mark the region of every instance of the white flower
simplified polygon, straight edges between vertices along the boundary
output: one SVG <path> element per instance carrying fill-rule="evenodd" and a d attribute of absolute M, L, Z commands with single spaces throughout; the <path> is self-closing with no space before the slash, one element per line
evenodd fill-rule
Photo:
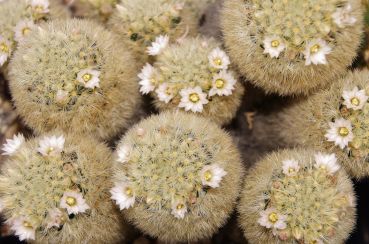
<path fill-rule="evenodd" d="M 63 223 L 63 219 L 64 215 L 62 211 L 58 208 L 55 208 L 48 211 L 47 224 L 46 230 L 54 227 L 59 228 L 62 223 Z"/>
<path fill-rule="evenodd" d="M 331 121 L 329 124 L 330 128 L 325 135 L 328 141 L 333 142 L 342 149 L 344 149 L 354 138 L 354 136 L 352 132 L 352 127 L 351 122 L 342 118 L 338 119 L 333 123 Z"/>
<path fill-rule="evenodd" d="M 220 183 L 225 175 L 227 175 L 227 172 L 217 164 L 211 164 L 213 165 L 209 165 L 205 166 L 200 172 L 200 175 L 202 183 L 205 186 L 209 186 L 213 188 L 215 188 L 219 187 Z"/>
<path fill-rule="evenodd" d="M 6 139 L 6 143 L 3 146 L 2 150 L 5 151 L 1 154 L 4 155 L 8 155 L 10 156 L 14 154 L 21 146 L 24 143 L 25 139 L 23 135 L 19 133 L 19 134 L 13 136 L 13 139 Z"/>
<path fill-rule="evenodd" d="M 273 58 L 278 58 L 281 52 L 282 52 L 285 50 L 286 46 L 281 38 L 275 35 L 271 36 L 269 36 L 265 38 L 263 42 L 264 46 L 264 54 L 268 54 Z"/>
<path fill-rule="evenodd" d="M 212 87 L 209 92 L 209 96 L 219 95 L 220 96 L 228 96 L 232 94 L 232 92 L 235 88 L 236 81 L 232 74 L 224 70 L 223 70 L 213 77 L 212 86 Z"/>
<path fill-rule="evenodd" d="M 206 98 L 206 94 L 202 91 L 201 87 L 197 86 L 194 88 L 186 88 L 181 90 L 180 93 L 181 97 L 182 97 L 179 105 L 177 105 L 181 108 L 185 108 L 185 112 L 190 110 L 193 112 L 202 112 L 203 110 L 203 105 L 208 103 L 209 102 Z"/>
<path fill-rule="evenodd" d="M 135 194 L 133 190 L 129 184 L 122 182 L 120 183 L 115 183 L 115 186 L 110 190 L 111 196 L 112 194 L 111 199 L 115 200 L 117 205 L 119 205 L 120 210 L 127 209 L 133 206 L 135 202 Z"/>
<path fill-rule="evenodd" d="M 83 213 L 90 208 L 83 197 L 79 192 L 71 191 L 65 191 L 60 201 L 60 208 L 62 208 L 66 209 L 69 215 L 74 214 Z"/>
<path fill-rule="evenodd" d="M 283 167 L 283 173 L 288 176 L 295 176 L 299 170 L 300 168 L 299 164 L 296 160 L 290 159 L 289 160 L 285 160 L 284 159 L 282 169 Z"/>
<path fill-rule="evenodd" d="M 343 28 L 347 26 L 351 26 L 355 24 L 357 20 L 355 17 L 350 15 L 352 10 L 352 8 L 351 4 L 347 4 L 344 8 L 338 8 L 334 14 L 332 16 L 333 19 L 335 24 L 337 24 L 338 27 Z"/>
<path fill-rule="evenodd" d="M 286 228 L 287 227 L 286 222 L 287 216 L 279 214 L 274 208 L 269 208 L 260 212 L 260 218 L 258 219 L 258 223 L 262 226 L 263 226 L 269 229 L 272 228 L 275 230 L 279 229 L 282 230 Z"/>
<path fill-rule="evenodd" d="M 129 156 L 131 151 L 131 147 L 127 145 L 124 145 L 120 146 L 117 150 L 117 161 L 121 163 L 125 163 L 129 161 Z"/>
<path fill-rule="evenodd" d="M 87 88 L 94 89 L 95 87 L 99 87 L 99 83 L 100 81 L 99 77 L 101 72 L 96 70 L 90 69 L 84 69 L 80 71 L 79 72 L 77 75 L 77 80 Z"/>
<path fill-rule="evenodd" d="M 314 64 L 316 65 L 321 64 L 327 64 L 326 55 L 330 53 L 331 53 L 332 49 L 324 40 L 320 39 L 316 39 L 307 43 L 306 48 L 303 54 L 305 55 L 305 59 L 306 59 L 305 65 L 309 65 Z"/>
<path fill-rule="evenodd" d="M 166 48 L 169 42 L 169 38 L 166 34 L 165 36 L 161 35 L 157 37 L 156 38 L 154 42 L 152 42 L 151 46 L 147 48 L 147 53 L 152 56 L 155 56 L 161 53 L 162 51 L 162 50 Z"/>
<path fill-rule="evenodd" d="M 157 95 L 158 95 L 158 99 L 163 102 L 168 103 L 172 100 L 174 96 L 171 92 L 169 87 L 167 83 L 162 83 L 158 88 L 156 91 Z"/>
<path fill-rule="evenodd" d="M 364 90 L 359 90 L 358 87 L 354 87 L 353 90 L 349 91 L 343 91 L 343 95 L 342 96 L 344 99 L 344 104 L 347 108 L 355 110 L 361 110 L 368 100 L 369 96 L 366 95 L 366 91 Z"/>
<path fill-rule="evenodd" d="M 48 13 L 49 11 L 49 1 L 47 0 L 28 0 L 28 1 L 32 8 L 35 13 L 42 14 Z"/>
<path fill-rule="evenodd" d="M 175 216 L 175 217 L 179 219 L 183 219 L 184 218 L 186 213 L 187 213 L 187 207 L 185 203 L 181 201 L 173 201 L 172 205 L 172 209 L 171 214 Z"/>
<path fill-rule="evenodd" d="M 31 31 L 35 28 L 35 24 L 34 23 L 32 20 L 26 20 L 28 19 L 18 22 L 14 29 L 15 35 L 14 37 L 17 42 L 21 42 L 26 36 L 30 34 Z"/>
<path fill-rule="evenodd" d="M 18 236 L 20 241 L 29 240 L 35 240 L 35 232 L 36 228 L 32 222 L 27 218 L 22 216 L 23 217 L 19 217 L 11 219 L 7 222 L 11 225 L 10 228 L 10 229 L 16 233 L 14 234 Z"/>
<path fill-rule="evenodd" d="M 211 52 L 208 57 L 209 62 L 211 67 L 218 69 L 222 69 L 226 70 L 230 64 L 230 60 L 227 54 L 222 50 L 218 47 L 211 51 Z"/>
<path fill-rule="evenodd" d="M 138 76 L 140 79 L 139 83 L 141 87 L 139 91 L 143 94 L 147 94 L 155 90 L 155 81 L 154 77 L 155 69 L 151 64 L 147 63 L 142 69 L 140 74 L 138 74 Z"/>
<path fill-rule="evenodd" d="M 44 156 L 55 156 L 59 154 L 63 151 L 65 140 L 64 136 L 58 136 L 60 137 L 52 136 L 50 137 L 44 137 L 39 143 L 39 148 L 36 150 Z"/>
<path fill-rule="evenodd" d="M 0 35 L 0 66 L 2 66 L 8 59 L 11 53 L 11 43 Z"/>
<path fill-rule="evenodd" d="M 337 162 L 337 159 L 335 154 L 327 154 L 319 153 L 315 155 L 315 163 L 314 167 L 318 169 L 322 169 L 327 171 L 328 173 L 332 175 L 337 172 L 340 168 L 340 166 Z"/>

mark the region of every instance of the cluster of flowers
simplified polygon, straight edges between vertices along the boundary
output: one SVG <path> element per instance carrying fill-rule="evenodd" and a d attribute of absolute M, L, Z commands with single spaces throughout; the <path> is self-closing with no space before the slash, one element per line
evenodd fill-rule
<path fill-rule="evenodd" d="M 260 211 L 259 225 L 271 230 L 273 235 L 278 237 L 282 241 L 289 241 L 294 240 L 299 241 L 303 240 L 303 243 L 323 243 L 324 238 L 334 234 L 334 229 L 340 218 L 340 213 L 344 213 L 348 207 L 354 207 L 354 197 L 347 193 L 336 190 L 337 181 L 332 180 L 341 168 L 334 154 L 327 154 L 317 153 L 315 156 L 315 163 L 303 166 L 297 161 L 293 159 L 284 160 L 281 172 L 277 174 L 272 182 L 270 191 L 266 192 L 266 198 L 264 210 Z M 309 194 L 309 200 L 306 199 L 306 194 Z"/>
<path fill-rule="evenodd" d="M 4 36 L 0 34 L 0 67 L 3 66 L 10 56 L 11 55 L 15 40 L 18 43 L 22 41 L 35 27 L 35 23 L 46 16 L 49 12 L 49 0 L 23 0 L 28 3 L 26 10 L 25 18 L 18 22 L 14 29 L 14 36 L 13 34 L 14 41 L 13 40 L 9 40 Z"/>
<path fill-rule="evenodd" d="M 341 105 L 340 113 L 342 117 L 336 118 L 334 122 L 329 122 L 329 128 L 325 136 L 329 142 L 333 142 L 337 146 L 339 146 L 342 150 L 348 147 L 351 149 L 358 149 L 365 144 L 365 137 L 363 141 L 359 138 L 367 136 L 360 129 L 365 127 L 361 124 L 365 122 L 365 118 L 360 118 L 361 116 L 365 116 L 367 113 L 369 108 L 368 101 L 369 97 L 365 89 L 360 90 L 357 86 L 350 90 L 344 90 L 342 95 L 343 101 Z"/>
<path fill-rule="evenodd" d="M 271 35 L 266 35 L 263 40 L 264 52 L 265 54 L 269 54 L 271 58 L 278 58 L 280 54 L 290 48 L 302 53 L 305 59 L 305 65 L 310 65 L 327 64 L 326 55 L 330 54 L 332 50 L 331 44 L 326 41 L 325 38 L 318 38 L 302 41 L 299 37 L 298 45 L 292 41 L 292 44 L 289 36 L 284 37 L 283 34 L 279 35 L 274 33 Z M 337 8 L 336 12 L 331 15 L 331 19 L 338 28 L 343 28 L 354 25 L 358 19 L 350 15 L 352 8 L 349 2 L 346 6 Z M 325 33 L 330 33 L 330 28 L 328 24 L 323 27 L 327 30 L 324 30 Z M 257 11 L 255 15 L 261 15 L 266 14 L 261 11 Z M 300 34 L 300 31 L 304 32 L 307 30 L 300 30 L 296 29 L 295 32 Z M 287 24 L 291 25 L 290 21 L 291 22 L 295 20 L 290 20 Z M 306 21 L 308 24 L 310 20 L 307 19 Z"/>
<path fill-rule="evenodd" d="M 84 213 L 90 208 L 80 192 L 75 190 L 66 189 L 58 202 L 55 203 L 55 207 L 48 210 L 46 221 L 41 223 L 36 217 L 24 216 L 26 215 L 15 216 L 7 220 L 7 223 L 12 227 L 10 227 L 15 233 L 21 241 L 26 240 L 35 240 L 35 232 L 38 227 L 42 227 L 46 231 L 52 228 L 60 228 L 67 220 L 69 215 L 75 215 L 80 213 Z M 45 158 L 60 156 L 64 148 L 65 138 L 62 136 L 52 136 L 50 137 L 45 137 L 39 142 L 39 146 L 36 152 Z M 11 156 L 21 149 L 22 145 L 25 141 L 24 136 L 20 134 L 13 136 L 13 140 L 8 138 L 2 149 L 4 151 L 3 155 L 7 155 Z M 5 208 L 5 203 L 1 201 L 2 208 Z"/>
<path fill-rule="evenodd" d="M 111 189 L 112 199 L 116 201 L 119 206 L 121 210 L 130 208 L 135 204 L 136 198 L 141 199 L 145 198 L 139 195 L 137 197 L 135 190 L 130 182 L 116 182 L 114 187 Z M 205 187 L 215 188 L 219 187 L 223 177 L 228 173 L 217 164 L 205 165 L 198 173 L 198 176 L 204 188 Z M 171 205 L 171 214 L 175 217 L 179 219 L 183 219 L 188 211 L 188 207 L 186 201 L 173 198 Z M 117 162 L 125 164 L 130 161 L 131 147 L 127 145 L 123 145 L 117 149 Z M 142 129 L 139 130 L 138 133 L 142 133 Z M 145 199 L 147 203 L 151 202 Z M 161 206 L 165 208 L 165 205 Z"/>
<path fill-rule="evenodd" d="M 212 96 L 228 96 L 232 95 L 235 85 L 237 81 L 234 77 L 232 73 L 228 71 L 230 60 L 228 56 L 224 51 L 217 47 L 210 52 L 208 56 L 208 70 L 205 72 L 212 78 L 209 82 L 208 89 L 204 91 L 202 87 L 194 81 L 186 83 L 185 80 L 183 83 L 173 82 L 169 80 L 163 80 L 160 73 L 159 69 L 148 63 L 145 65 L 138 76 L 140 79 L 140 92 L 143 94 L 147 94 L 154 91 L 160 101 L 167 103 L 172 102 L 176 104 L 179 108 L 183 108 L 187 111 L 198 112 L 202 113 L 204 105 L 208 104 Z M 165 49 L 169 41 L 169 36 L 159 36 L 146 51 L 152 56 L 158 55 Z M 207 45 L 204 41 L 203 45 Z M 180 99 L 175 99 L 179 97 L 180 95 Z"/>

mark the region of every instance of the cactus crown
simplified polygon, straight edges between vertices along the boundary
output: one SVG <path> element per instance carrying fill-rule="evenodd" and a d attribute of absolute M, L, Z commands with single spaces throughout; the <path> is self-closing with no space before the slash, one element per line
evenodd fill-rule
<path fill-rule="evenodd" d="M 143 69 L 140 75 L 141 81 L 141 92 L 146 93 L 151 91 L 155 91 L 154 96 L 160 101 L 164 103 L 169 103 L 176 107 L 184 108 L 186 111 L 199 112 L 203 112 L 203 107 L 212 102 L 213 98 L 232 95 L 237 82 L 232 71 L 229 70 L 230 62 L 229 58 L 225 52 L 220 48 L 221 44 L 212 39 L 202 38 L 187 38 L 178 44 L 174 44 L 163 50 L 163 52 L 157 56 L 157 60 L 152 67 L 148 63 Z M 147 72 L 148 68 L 152 71 Z"/>
<path fill-rule="evenodd" d="M 176 210 L 189 209 L 185 211 L 191 212 L 191 206 L 204 197 L 210 187 L 218 187 L 222 178 L 226 173 L 223 169 L 225 162 L 219 162 L 217 155 L 221 148 L 217 141 L 217 135 L 210 134 L 199 127 L 194 126 L 189 120 L 194 118 L 187 115 L 172 115 L 165 113 L 161 115 L 153 117 L 141 123 L 135 127 L 127 134 L 118 147 L 118 153 L 123 147 L 126 151 L 126 157 L 122 160 L 123 164 L 119 165 L 119 172 L 116 176 L 116 182 L 124 182 L 128 187 L 130 195 L 134 195 L 137 202 L 143 205 L 145 209 L 152 211 L 163 210 L 173 214 L 178 218 L 183 218 L 185 213 L 176 215 Z M 166 119 L 169 115 L 173 119 Z M 176 121 L 179 123 L 172 123 Z"/>
<path fill-rule="evenodd" d="M 312 159 L 302 162 L 288 157 L 283 163 L 283 169 L 275 170 L 269 184 L 268 189 L 264 193 L 262 206 L 264 206 L 258 223 L 263 226 L 270 229 L 280 240 L 292 243 L 295 241 L 304 240 L 304 243 L 319 243 L 323 240 L 329 239 L 335 235 L 335 227 L 340 221 L 344 221 L 345 214 L 348 209 L 354 206 L 354 198 L 351 193 L 338 188 L 337 173 L 339 168 L 334 155 L 330 155 L 316 154 L 314 163 Z"/>
<path fill-rule="evenodd" d="M 298 1 L 300 0 L 280 0 L 276 1 L 268 0 L 252 0 L 247 2 L 252 12 L 250 13 L 255 22 L 252 22 L 252 27 L 250 35 L 254 37 L 254 41 L 263 46 L 265 50 L 271 54 L 272 57 L 283 56 L 291 60 L 303 60 L 308 54 L 313 55 L 321 51 L 325 48 L 328 48 L 324 55 L 329 53 L 335 42 L 336 35 L 340 35 L 340 29 L 345 28 L 355 23 L 357 18 L 350 16 L 351 10 L 350 0 L 329 0 L 322 2 L 318 0 Z M 272 50 L 276 50 L 278 55 L 272 56 Z"/>

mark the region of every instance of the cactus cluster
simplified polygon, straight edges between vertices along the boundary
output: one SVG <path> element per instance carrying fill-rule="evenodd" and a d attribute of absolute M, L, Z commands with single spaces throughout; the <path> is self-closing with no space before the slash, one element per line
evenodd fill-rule
<path fill-rule="evenodd" d="M 20 240 L 35 241 L 41 243 L 77 243 L 86 242 L 111 243 L 124 238 L 124 227 L 120 214 L 109 199 L 109 194 L 112 157 L 110 150 L 105 146 L 88 137 L 84 137 L 82 143 L 79 137 L 66 136 L 56 133 L 32 139 L 26 142 L 22 135 L 15 136 L 12 140 L 8 140 L 3 149 L 9 157 L 4 163 L 0 177 L 0 200 L 4 215 L 11 230 L 18 236 Z"/>
<path fill-rule="evenodd" d="M 230 61 L 227 55 L 221 48 L 221 44 L 211 38 L 187 38 L 178 44 L 173 44 L 166 48 L 156 57 L 157 59 L 154 65 L 146 64 L 139 75 L 141 88 L 140 91 L 144 94 L 151 93 L 155 99 L 154 105 L 160 110 L 172 109 L 179 108 L 208 117 L 219 124 L 225 124 L 231 121 L 235 115 L 240 104 L 244 90 L 242 85 L 237 81 L 238 77 L 231 69 Z"/>
<path fill-rule="evenodd" d="M 335 82 L 330 89 L 321 91 L 308 99 L 285 110 L 280 116 L 279 121 L 276 125 L 284 138 L 289 143 L 310 145 L 320 150 L 327 150 L 338 155 L 346 169 L 352 176 L 360 178 L 369 175 L 369 157 L 368 153 L 369 143 L 369 135 L 368 137 L 369 125 L 368 117 L 369 111 L 369 105 L 368 101 L 369 95 L 369 71 L 356 71 L 348 73 L 345 77 L 340 79 Z"/>
<path fill-rule="evenodd" d="M 141 122 L 128 131 L 117 147 L 117 160 L 114 178 L 115 186 L 111 191 L 113 198 L 123 211 L 125 217 L 146 233 L 165 241 L 195 241 L 212 235 L 217 229 L 223 225 L 232 211 L 238 192 L 243 170 L 239 154 L 230 137 L 213 123 L 203 118 L 180 112 L 165 112 L 157 116 L 153 116 Z"/>
<path fill-rule="evenodd" d="M 86 133 L 91 133 L 99 138 L 108 139 L 127 126 L 136 109 L 140 103 L 140 96 L 136 76 L 138 70 L 133 57 L 124 45 L 120 42 L 118 37 L 97 24 L 86 20 L 70 20 L 66 21 L 53 21 L 39 28 L 23 42 L 20 45 L 10 66 L 10 86 L 17 110 L 29 126 L 31 126 L 38 134 L 56 129 L 61 129 L 79 134 Z"/>
<path fill-rule="evenodd" d="M 25 37 L 29 35 L 36 25 L 51 19 L 64 18 L 68 16 L 68 12 L 63 8 L 62 4 L 55 0 L 5 0 L 0 2 L 0 65 L 6 74 L 7 73 L 6 68 L 8 62 L 18 43 L 22 41 Z"/>
<path fill-rule="evenodd" d="M 240 217 L 240 223 L 248 240 L 253 243 L 341 243 L 348 237 L 354 226 L 355 220 L 355 197 L 353 191 L 353 186 L 345 171 L 341 169 L 334 154 L 324 154 L 309 150 L 295 149 L 276 152 L 269 155 L 256 164 L 247 175 L 239 207 Z"/>
<path fill-rule="evenodd" d="M 169 41 L 173 42 L 186 36 L 194 32 L 197 22 L 187 5 L 182 0 L 122 0 L 120 4 L 118 4 L 115 11 L 111 17 L 109 24 L 110 28 L 115 32 L 119 34 L 136 55 L 138 60 L 145 64 L 151 54 L 149 50 L 153 43 L 160 36 L 169 38 Z"/>
<path fill-rule="evenodd" d="M 269 0 L 231 0 L 225 2 L 225 7 L 223 12 L 222 23 L 226 44 L 234 61 L 238 66 L 241 72 L 256 85 L 261 87 L 268 92 L 277 92 L 284 95 L 293 94 L 307 94 L 313 90 L 327 85 L 345 70 L 352 62 L 360 42 L 362 27 L 362 14 L 360 0 L 330 0 L 322 2 L 318 0 L 296 1 L 279 0 L 275 1 Z"/>

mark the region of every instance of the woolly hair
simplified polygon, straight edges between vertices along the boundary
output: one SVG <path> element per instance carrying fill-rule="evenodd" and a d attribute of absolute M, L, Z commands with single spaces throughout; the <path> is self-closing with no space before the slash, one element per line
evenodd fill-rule
<path fill-rule="evenodd" d="M 117 163 L 114 178 L 115 183 L 128 182 L 135 197 L 134 206 L 123 211 L 125 217 L 145 233 L 164 241 L 180 241 L 187 242 L 194 241 L 211 236 L 217 229 L 223 225 L 233 209 L 239 192 L 243 169 L 239 154 L 236 147 L 232 142 L 231 137 L 209 120 L 190 114 L 179 112 L 166 112 L 151 117 L 134 126 L 125 136 L 118 145 L 118 154 L 123 149 L 129 147 L 128 156 L 124 163 Z M 203 187 L 200 172 L 206 165 L 219 165 L 227 173 L 222 179 L 217 188 Z M 183 206 L 187 206 L 187 212 L 182 220 L 171 214 L 173 201 L 181 201 Z"/>
<path fill-rule="evenodd" d="M 122 0 L 112 15 L 108 24 L 112 30 L 120 35 L 127 44 L 134 52 L 139 61 L 145 63 L 148 59 L 147 49 L 156 38 L 161 35 L 167 35 L 173 43 L 177 39 L 183 38 L 183 36 L 190 35 L 195 32 L 197 23 L 195 18 L 186 4 L 183 7 L 183 1 L 177 0 Z"/>
<path fill-rule="evenodd" d="M 75 15 L 81 17 L 87 18 L 91 18 L 99 20 L 102 22 L 106 22 L 109 18 L 113 12 L 116 5 L 118 1 L 116 0 L 73 0 L 75 1 L 71 1 L 71 6 L 75 11 Z"/>
<path fill-rule="evenodd" d="M 25 217 L 36 231 L 35 242 L 40 243 L 81 243 L 85 242 L 102 243 L 115 243 L 124 238 L 125 228 L 121 216 L 109 199 L 109 189 L 111 185 L 109 178 L 112 172 L 112 160 L 111 151 L 103 144 L 99 143 L 87 136 L 82 139 L 71 135 L 65 137 L 64 148 L 60 154 L 47 157 L 42 156 L 38 151 L 39 144 L 43 137 L 35 138 L 23 143 L 19 149 L 4 163 L 0 180 L 0 198 L 4 208 L 3 213 L 11 224 L 15 218 Z M 75 191 L 81 193 L 89 208 L 86 212 L 68 215 L 68 211 L 59 205 L 65 191 Z M 56 208 L 60 210 L 62 214 L 60 227 L 47 228 L 49 211 Z M 59 137 L 62 134 L 54 134 Z"/>
<path fill-rule="evenodd" d="M 368 122 L 369 105 L 367 101 L 362 110 L 353 110 L 348 108 L 343 104 L 344 100 L 342 96 L 344 91 L 350 91 L 357 87 L 365 90 L 367 95 L 369 95 L 369 71 L 355 71 L 336 81 L 330 89 L 322 91 L 306 100 L 287 109 L 279 115 L 278 121 L 275 125 L 283 138 L 290 144 L 295 144 L 310 145 L 319 150 L 325 150 L 337 154 L 346 170 L 353 176 L 357 178 L 361 178 L 369 175 L 369 167 L 368 163 L 369 159 L 368 151 L 369 145 L 368 136 L 369 120 Z M 351 122 L 354 139 L 343 150 L 333 142 L 327 140 L 326 134 L 330 128 L 330 123 L 337 121 L 341 117 Z"/>
<path fill-rule="evenodd" d="M 50 0 L 49 12 L 45 14 L 36 14 L 29 5 L 28 1 L 24 0 L 5 0 L 0 3 L 0 36 L 11 44 L 8 47 L 10 55 L 9 54 L 8 60 L 10 60 L 10 56 L 15 50 L 17 45 L 17 41 L 15 39 L 15 29 L 18 23 L 25 20 L 33 20 L 37 24 L 54 19 L 65 19 L 69 17 L 69 13 L 66 8 L 62 5 L 60 1 L 56 0 Z M 8 61 L 1 67 L 1 70 L 6 77 L 8 72 L 7 67 Z M 1 45 L 6 43 L 0 43 Z"/>
<path fill-rule="evenodd" d="M 361 40 L 362 26 L 362 8 L 359 0 L 330 0 L 322 2 L 318 0 L 289 1 L 281 0 L 274 1 L 270 0 L 229 0 L 224 2 L 224 7 L 222 15 L 222 26 L 225 42 L 231 57 L 238 66 L 240 72 L 254 84 L 262 88 L 269 93 L 275 92 L 282 95 L 301 94 L 307 94 L 321 87 L 329 86 L 330 82 L 345 72 L 346 68 L 352 63 Z M 326 64 L 316 64 L 306 65 L 304 52 L 314 53 L 324 50 L 323 45 L 332 49 L 326 57 Z M 347 10 L 350 4 L 352 8 L 349 17 L 354 17 L 357 21 L 351 26 L 339 27 L 335 22 L 333 16 Z M 272 41 L 268 45 L 285 46 L 284 50 L 280 53 L 278 58 L 272 58 L 269 54 L 265 54 L 266 50 L 266 43 L 270 37 Z M 309 50 L 309 45 L 316 41 L 320 43 L 312 46 Z"/>
<path fill-rule="evenodd" d="M 207 95 L 213 86 L 213 81 L 223 70 L 211 67 L 209 60 L 209 56 L 214 49 L 221 48 L 221 44 L 213 39 L 199 38 L 189 38 L 185 39 L 180 43 L 174 44 L 163 50 L 163 52 L 157 56 L 157 61 L 153 66 L 156 71 L 156 92 L 151 92 L 155 99 L 154 104 L 160 111 L 170 109 L 176 109 L 181 101 L 180 91 L 184 89 L 199 86 Z M 208 97 L 209 103 L 203 106 L 203 111 L 199 114 L 212 120 L 221 125 L 229 123 L 234 117 L 240 105 L 242 97 L 244 93 L 244 89 L 241 83 L 237 82 L 230 96 L 221 96 L 217 95 Z M 157 93 L 159 86 L 164 83 L 167 84 L 167 88 L 172 98 L 170 102 L 166 103 L 160 100 Z M 238 78 L 236 73 L 231 70 L 226 71 L 235 79 Z"/>
<path fill-rule="evenodd" d="M 10 72 L 11 79 L 10 86 L 17 110 L 29 126 L 39 133 L 56 129 L 70 130 L 74 133 L 91 133 L 102 139 L 108 139 L 127 126 L 136 109 L 140 103 L 140 97 L 136 77 L 138 69 L 131 54 L 113 33 L 106 30 L 101 26 L 89 21 L 76 19 L 63 22 L 55 21 L 48 24 L 39 29 L 20 45 L 19 50 L 15 53 Z M 85 86 L 78 78 L 79 74 L 86 69 L 90 69 L 89 73 L 100 72 L 100 76 L 93 79 L 99 78 L 100 82 L 92 89 Z M 89 78 L 94 76 L 88 74 Z"/>
<path fill-rule="evenodd" d="M 353 229 L 355 222 L 355 198 L 352 183 L 343 169 L 341 169 L 333 175 L 328 175 L 327 171 L 314 167 L 314 150 L 295 149 L 275 152 L 268 155 L 260 161 L 248 172 L 238 209 L 240 215 L 239 222 L 247 239 L 252 243 L 343 243 Z M 274 209 L 268 217 L 274 213 L 285 216 L 286 229 L 268 229 L 258 223 L 262 212 L 268 209 Z M 282 164 L 283 160 L 296 160 L 300 167 L 295 176 L 285 175 L 282 171 Z"/>

